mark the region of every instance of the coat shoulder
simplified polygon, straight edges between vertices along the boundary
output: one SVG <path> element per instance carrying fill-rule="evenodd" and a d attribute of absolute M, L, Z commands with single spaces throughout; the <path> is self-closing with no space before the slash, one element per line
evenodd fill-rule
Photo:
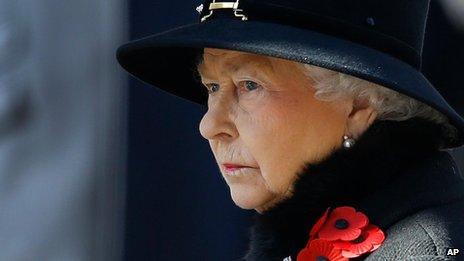
<path fill-rule="evenodd" d="M 452 248 L 459 249 L 461 253 L 460 255 L 464 255 L 464 225 L 464 200 L 461 200 L 443 205 L 422 210 L 399 221 L 385 231 L 386 238 L 381 247 L 365 259 L 370 261 L 375 260 L 459 260 L 459 258 L 447 256 L 447 251 Z"/>

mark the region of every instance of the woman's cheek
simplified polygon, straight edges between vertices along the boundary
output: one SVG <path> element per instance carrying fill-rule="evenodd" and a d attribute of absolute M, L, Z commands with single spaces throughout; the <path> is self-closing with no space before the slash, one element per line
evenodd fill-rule
<path fill-rule="evenodd" d="M 256 90 L 248 91 L 239 90 L 237 95 L 238 99 L 239 106 L 244 110 L 250 112 L 259 110 L 265 107 L 272 106 L 273 101 L 276 97 L 275 98 L 274 92 L 264 87 L 260 87 L 262 88 Z"/>
<path fill-rule="evenodd" d="M 295 124 L 295 118 L 302 117 L 294 114 L 298 113 L 293 105 L 289 106 L 288 96 L 283 96 L 282 93 L 268 93 L 267 95 L 255 96 L 255 100 L 242 99 L 245 107 L 240 114 L 237 126 L 242 139 L 260 166 L 262 175 L 268 185 L 274 188 L 273 190 L 278 190 L 280 186 L 287 177 L 289 171 L 294 171 L 295 155 L 289 153 L 294 145 L 296 132 L 292 124 Z M 274 173 L 281 173 L 277 175 Z"/>
<path fill-rule="evenodd" d="M 252 144 L 250 148 L 255 156 L 260 159 L 261 162 L 269 162 L 278 164 L 282 159 L 282 155 L 289 154 L 284 151 L 286 146 L 286 142 L 288 139 L 287 135 L 291 134 L 287 130 L 286 124 L 286 120 L 281 117 L 281 112 L 275 111 L 271 108 L 266 108 L 264 107 L 256 112 L 250 114 L 250 121 L 248 134 L 241 138 L 246 139 L 247 143 Z"/>

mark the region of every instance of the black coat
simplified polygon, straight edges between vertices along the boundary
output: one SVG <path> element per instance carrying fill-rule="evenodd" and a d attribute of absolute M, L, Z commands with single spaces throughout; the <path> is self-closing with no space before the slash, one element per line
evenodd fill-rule
<path fill-rule="evenodd" d="M 354 207 L 368 216 L 371 223 L 380 227 L 386 233 L 386 238 L 381 247 L 371 254 L 357 259 L 374 260 L 449 260 L 464 260 L 464 183 L 455 162 L 447 151 L 439 149 L 441 141 L 440 137 L 441 127 L 424 120 L 412 119 L 404 122 L 386 121 L 375 122 L 358 140 L 354 147 L 348 150 L 341 148 L 317 164 L 307 164 L 295 182 L 294 195 L 261 214 L 256 214 L 250 237 L 250 247 L 244 259 L 250 261 L 281 261 L 290 255 L 294 261 L 298 253 L 307 243 L 310 229 L 327 208 L 346 205 Z M 445 256 L 448 248 L 458 248 L 462 252 L 455 257 Z"/>

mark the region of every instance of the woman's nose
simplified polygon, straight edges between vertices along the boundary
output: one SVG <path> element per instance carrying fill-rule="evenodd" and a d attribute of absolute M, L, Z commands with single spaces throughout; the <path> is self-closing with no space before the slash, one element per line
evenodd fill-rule
<path fill-rule="evenodd" d="M 232 119 L 233 110 L 231 102 L 223 100 L 224 101 L 218 101 L 214 103 L 209 104 L 207 112 L 204 115 L 200 123 L 199 128 L 201 134 L 204 138 L 209 140 L 220 139 L 224 140 L 227 139 L 232 139 L 238 136 L 238 133 L 234 122 Z"/>

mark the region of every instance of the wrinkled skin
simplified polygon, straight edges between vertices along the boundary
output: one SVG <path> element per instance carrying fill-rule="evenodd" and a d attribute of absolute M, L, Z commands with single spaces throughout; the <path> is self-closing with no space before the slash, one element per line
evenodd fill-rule
<path fill-rule="evenodd" d="M 208 102 L 208 110 L 203 117 L 199 127 L 201 135 L 208 140 L 222 175 L 229 187 L 231 196 L 236 205 L 245 209 L 254 209 L 260 213 L 292 194 L 292 185 L 304 164 L 320 161 L 342 146 L 343 136 L 358 137 L 366 130 L 376 117 L 376 111 L 369 106 L 354 106 L 353 98 L 349 97 L 330 102 L 317 100 L 314 95 L 313 81 L 303 73 L 298 63 L 288 60 L 229 50 L 205 48 L 203 62 L 197 67 L 203 83 L 209 93 Z M 236 169 L 227 169 L 224 163 L 230 163 L 243 166 Z"/>

